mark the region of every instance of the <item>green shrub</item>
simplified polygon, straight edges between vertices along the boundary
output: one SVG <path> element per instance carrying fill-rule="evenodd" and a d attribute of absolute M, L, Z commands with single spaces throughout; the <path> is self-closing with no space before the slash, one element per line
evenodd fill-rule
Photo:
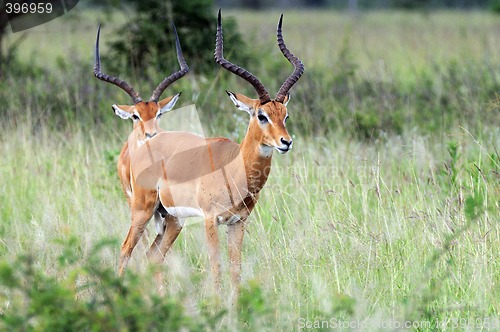
<path fill-rule="evenodd" d="M 490 3 L 490 9 L 493 13 L 500 14 L 500 0 L 491 0 Z"/>
<path fill-rule="evenodd" d="M 19 330 L 54 331 L 81 330 L 94 331 L 200 331 L 206 324 L 214 325 L 214 320 L 221 315 L 212 316 L 206 310 L 201 312 L 201 317 L 194 317 L 187 314 L 180 299 L 168 296 L 163 297 L 154 293 L 155 289 L 151 285 L 152 276 L 141 276 L 130 272 L 123 278 L 117 277 L 115 271 L 102 265 L 99 253 L 111 245 L 116 246 L 115 241 L 102 241 L 96 244 L 89 257 L 81 258 L 80 244 L 75 237 L 62 242 L 62 253 L 58 260 L 57 274 L 64 277 L 55 277 L 38 268 L 37 263 L 31 254 L 20 255 L 12 262 L 0 260 L 0 301 L 6 307 L 0 308 L 0 330 L 9 331 Z"/>
<path fill-rule="evenodd" d="M 128 1 L 134 8 L 134 17 L 115 32 L 119 39 L 110 43 L 112 51 L 107 57 L 110 61 L 110 68 L 121 73 L 131 69 L 143 76 L 145 71 L 153 67 L 156 72 L 170 73 L 173 68 L 178 68 L 172 31 L 171 22 L 175 23 L 179 36 L 183 54 L 192 72 L 206 73 L 215 67 L 213 55 L 215 45 L 216 23 L 215 11 L 212 5 L 212 0 L 167 1 L 159 0 L 130 0 Z M 248 60 L 249 56 L 246 45 L 238 31 L 236 21 L 231 18 L 223 18 L 224 29 L 225 51 L 236 63 L 243 64 Z"/>

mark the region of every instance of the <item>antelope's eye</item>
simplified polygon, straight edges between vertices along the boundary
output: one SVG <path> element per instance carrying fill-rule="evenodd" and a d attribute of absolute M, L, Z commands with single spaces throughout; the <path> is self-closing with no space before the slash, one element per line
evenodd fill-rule
<path fill-rule="evenodd" d="M 263 124 L 268 123 L 268 118 L 262 114 L 259 114 L 258 117 L 259 122 Z"/>
<path fill-rule="evenodd" d="M 284 120 L 285 124 L 289 118 L 289 116 L 287 115 Z"/>
<path fill-rule="evenodd" d="M 139 116 L 135 114 L 132 114 L 132 119 L 135 121 L 139 120 Z"/>

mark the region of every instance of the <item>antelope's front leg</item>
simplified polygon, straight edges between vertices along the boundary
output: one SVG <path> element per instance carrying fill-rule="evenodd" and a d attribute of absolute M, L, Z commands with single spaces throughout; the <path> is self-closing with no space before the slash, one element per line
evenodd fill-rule
<path fill-rule="evenodd" d="M 153 208 L 144 210 L 132 209 L 132 221 L 127 235 L 122 245 L 119 266 L 118 273 L 120 276 L 123 275 L 124 271 L 129 260 L 133 250 L 137 244 L 143 233 L 148 223 L 151 218 L 153 213 Z"/>
<path fill-rule="evenodd" d="M 221 289 L 220 280 L 220 266 L 219 249 L 218 226 L 216 218 L 207 218 L 205 221 L 206 235 L 208 252 L 211 271 L 214 281 L 215 292 L 219 294 Z"/>
<path fill-rule="evenodd" d="M 233 300 L 237 298 L 239 293 L 239 288 L 241 276 L 241 256 L 244 233 L 245 225 L 244 220 L 241 220 L 233 224 L 227 225 L 228 239 L 228 247 L 230 263 L 231 279 L 232 290 L 233 296 Z"/>

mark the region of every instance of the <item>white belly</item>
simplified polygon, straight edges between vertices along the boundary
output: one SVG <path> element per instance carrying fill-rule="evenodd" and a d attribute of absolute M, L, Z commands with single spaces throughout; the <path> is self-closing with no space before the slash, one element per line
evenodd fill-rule
<path fill-rule="evenodd" d="M 190 207 L 167 207 L 169 208 L 165 208 L 168 214 L 169 214 L 177 218 L 200 217 L 204 217 L 204 215 L 201 209 L 194 208 Z"/>

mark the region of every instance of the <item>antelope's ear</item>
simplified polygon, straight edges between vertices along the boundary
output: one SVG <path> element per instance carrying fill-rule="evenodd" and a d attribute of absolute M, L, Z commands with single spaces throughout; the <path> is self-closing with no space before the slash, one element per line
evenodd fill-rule
<path fill-rule="evenodd" d="M 178 93 L 178 94 L 165 98 L 158 102 L 160 109 L 158 115 L 160 115 L 167 112 L 172 110 L 178 100 L 181 93 Z"/>
<path fill-rule="evenodd" d="M 123 105 L 117 105 L 115 104 L 111 106 L 115 114 L 119 116 L 120 118 L 124 119 L 128 119 L 132 117 L 133 113 L 133 106 Z"/>
<path fill-rule="evenodd" d="M 289 93 L 288 92 L 283 102 L 283 105 L 286 106 L 287 106 L 287 105 L 290 100 L 290 98 L 291 98 Z"/>
<path fill-rule="evenodd" d="M 253 115 L 254 111 L 254 106 L 255 100 L 252 99 L 245 96 L 241 94 L 236 94 L 232 92 L 228 91 L 226 91 L 232 101 L 239 110 L 245 111 L 251 115 Z"/>

